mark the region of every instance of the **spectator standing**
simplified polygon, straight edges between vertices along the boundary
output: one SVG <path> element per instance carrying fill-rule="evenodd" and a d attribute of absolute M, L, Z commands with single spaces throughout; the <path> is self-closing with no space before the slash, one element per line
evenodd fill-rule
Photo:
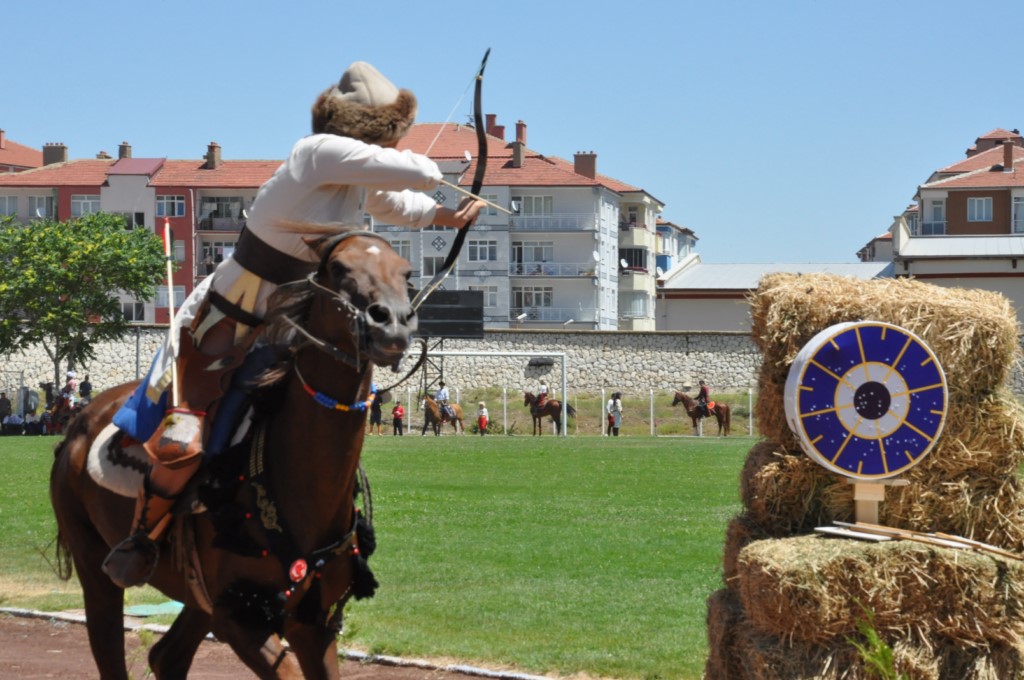
<path fill-rule="evenodd" d="M 619 431 L 621 426 L 622 412 L 621 392 L 614 392 L 611 396 L 607 403 L 608 423 L 610 432 L 612 436 L 619 436 Z"/>
<path fill-rule="evenodd" d="M 396 400 L 396 406 L 392 409 L 393 431 L 393 436 L 404 436 L 404 422 L 405 410 L 400 400 Z"/>
<path fill-rule="evenodd" d="M 479 431 L 481 436 L 485 435 L 489 421 L 488 410 L 484 401 L 479 402 L 477 415 Z"/>
<path fill-rule="evenodd" d="M 79 395 L 81 396 L 83 403 L 88 403 L 91 399 L 93 387 L 91 383 L 89 374 L 86 374 L 79 386 Z"/>
<path fill-rule="evenodd" d="M 369 430 L 370 435 L 376 434 L 378 435 L 382 435 L 382 406 L 380 394 L 377 394 L 370 407 Z M 374 433 L 374 427 L 376 427 L 376 433 Z"/>

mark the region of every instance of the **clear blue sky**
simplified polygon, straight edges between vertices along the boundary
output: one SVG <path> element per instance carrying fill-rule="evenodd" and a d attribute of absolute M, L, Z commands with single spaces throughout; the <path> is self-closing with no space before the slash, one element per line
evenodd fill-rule
<path fill-rule="evenodd" d="M 353 60 L 369 60 L 400 86 L 414 90 L 420 101 L 419 122 L 443 122 L 465 91 L 486 47 L 493 48 L 484 85 L 484 108 L 513 134 L 516 120 L 525 120 L 531 149 L 569 159 L 579 149 L 598 153 L 598 171 L 646 190 L 667 205 L 664 218 L 695 230 L 704 262 L 852 262 L 858 249 L 888 227 L 932 170 L 958 160 L 977 137 L 995 128 L 1024 127 L 1024 89 L 1020 85 L 1018 44 L 1024 4 L 1015 1 L 707 2 L 634 0 L 628 3 L 534 1 L 460 3 L 182 0 L 177 2 L 35 0 L 5 3 L 0 126 L 12 140 L 37 148 L 48 142 L 65 142 L 72 158 L 91 157 L 128 140 L 136 157 L 200 158 L 210 141 L 221 143 L 225 159 L 283 159 L 295 140 L 308 132 L 310 103 Z M 470 91 L 453 118 L 464 121 L 472 109 Z"/>

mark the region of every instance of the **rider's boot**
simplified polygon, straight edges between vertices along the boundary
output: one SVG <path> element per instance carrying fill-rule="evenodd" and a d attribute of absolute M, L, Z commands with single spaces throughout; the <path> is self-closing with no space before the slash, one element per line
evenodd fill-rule
<path fill-rule="evenodd" d="M 167 470 L 160 463 L 155 463 L 144 479 L 144 483 L 138 494 L 132 524 L 132 533 L 112 549 L 103 563 L 102 568 L 117 586 L 124 588 L 145 584 L 153 574 L 159 557 L 159 543 L 169 523 L 171 509 L 182 489 L 200 462 L 197 457 L 194 462 L 174 470 Z"/>

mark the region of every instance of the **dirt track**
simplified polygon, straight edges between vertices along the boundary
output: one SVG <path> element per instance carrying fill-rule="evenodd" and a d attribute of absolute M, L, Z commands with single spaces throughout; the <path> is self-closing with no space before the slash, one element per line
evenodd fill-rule
<path fill-rule="evenodd" d="M 0 613 L 0 678 L 24 680 L 79 680 L 98 677 L 88 645 L 85 626 L 78 623 L 42 618 L 26 617 Z M 227 645 L 213 641 L 205 641 L 197 654 L 188 678 L 195 680 L 233 680 L 256 677 L 237 658 Z M 399 667 L 343 661 L 340 675 L 347 680 L 465 680 L 475 674 L 424 668 Z M 147 672 L 145 650 L 140 648 L 140 639 L 137 633 L 129 631 L 126 635 L 128 651 L 129 672 L 132 678 L 142 679 Z M 491 674 L 487 677 L 527 678 L 536 676 Z"/>

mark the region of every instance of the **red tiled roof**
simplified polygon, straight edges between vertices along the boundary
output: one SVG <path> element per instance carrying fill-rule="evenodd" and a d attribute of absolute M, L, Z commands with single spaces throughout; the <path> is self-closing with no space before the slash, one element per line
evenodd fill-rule
<path fill-rule="evenodd" d="M 945 189 L 952 188 L 962 189 L 971 188 L 997 188 L 1024 187 L 1024 161 L 1019 165 L 1015 165 L 1015 168 L 1007 172 L 1001 169 L 995 170 L 984 168 L 947 178 L 936 180 L 921 186 L 923 188 L 941 188 Z"/>
<path fill-rule="evenodd" d="M 159 171 L 150 181 L 150 186 L 158 187 L 177 186 L 214 187 L 233 188 L 259 187 L 269 179 L 281 164 L 281 160 L 225 160 L 215 169 L 206 169 L 206 160 L 167 160 Z"/>
<path fill-rule="evenodd" d="M 101 187 L 107 181 L 107 172 L 116 161 L 112 159 L 86 159 L 52 164 L 18 173 L 8 174 L 0 174 L 0 186 L 7 187 L 24 186 L 28 187 L 85 186 Z"/>
<path fill-rule="evenodd" d="M 5 167 L 10 166 L 28 168 L 36 168 L 42 165 L 43 159 L 43 155 L 40 150 L 34 149 L 5 138 L 3 148 L 0 148 L 0 167 Z"/>
<path fill-rule="evenodd" d="M 643 190 L 599 173 L 595 180 L 576 173 L 574 163 L 557 157 L 549 157 L 525 147 L 523 167 L 512 168 L 513 144 L 488 134 L 488 163 L 484 184 L 495 186 L 602 186 L 618 192 L 638 192 Z M 462 159 L 467 150 L 474 157 L 474 161 L 460 179 L 460 184 L 469 185 L 475 171 L 475 156 L 477 151 L 476 131 L 473 127 L 454 123 L 421 123 L 413 126 L 409 132 L 399 143 L 398 148 L 428 155 L 436 161 L 448 159 Z"/>
<path fill-rule="evenodd" d="M 142 175 L 151 176 L 161 168 L 166 159 L 162 158 L 125 158 L 117 160 L 112 167 L 108 170 L 108 174 L 115 175 Z"/>
<path fill-rule="evenodd" d="M 984 168 L 990 168 L 994 165 L 1002 164 L 1004 152 L 1002 146 L 997 146 L 935 171 L 939 174 L 970 172 Z M 1013 145 L 1013 150 L 1015 166 L 1018 162 L 1024 162 L 1024 147 Z"/>
<path fill-rule="evenodd" d="M 1021 135 L 1017 132 L 1009 131 L 999 128 L 997 128 L 976 139 L 977 142 L 986 139 L 998 139 L 1017 138 L 1021 138 Z"/>

